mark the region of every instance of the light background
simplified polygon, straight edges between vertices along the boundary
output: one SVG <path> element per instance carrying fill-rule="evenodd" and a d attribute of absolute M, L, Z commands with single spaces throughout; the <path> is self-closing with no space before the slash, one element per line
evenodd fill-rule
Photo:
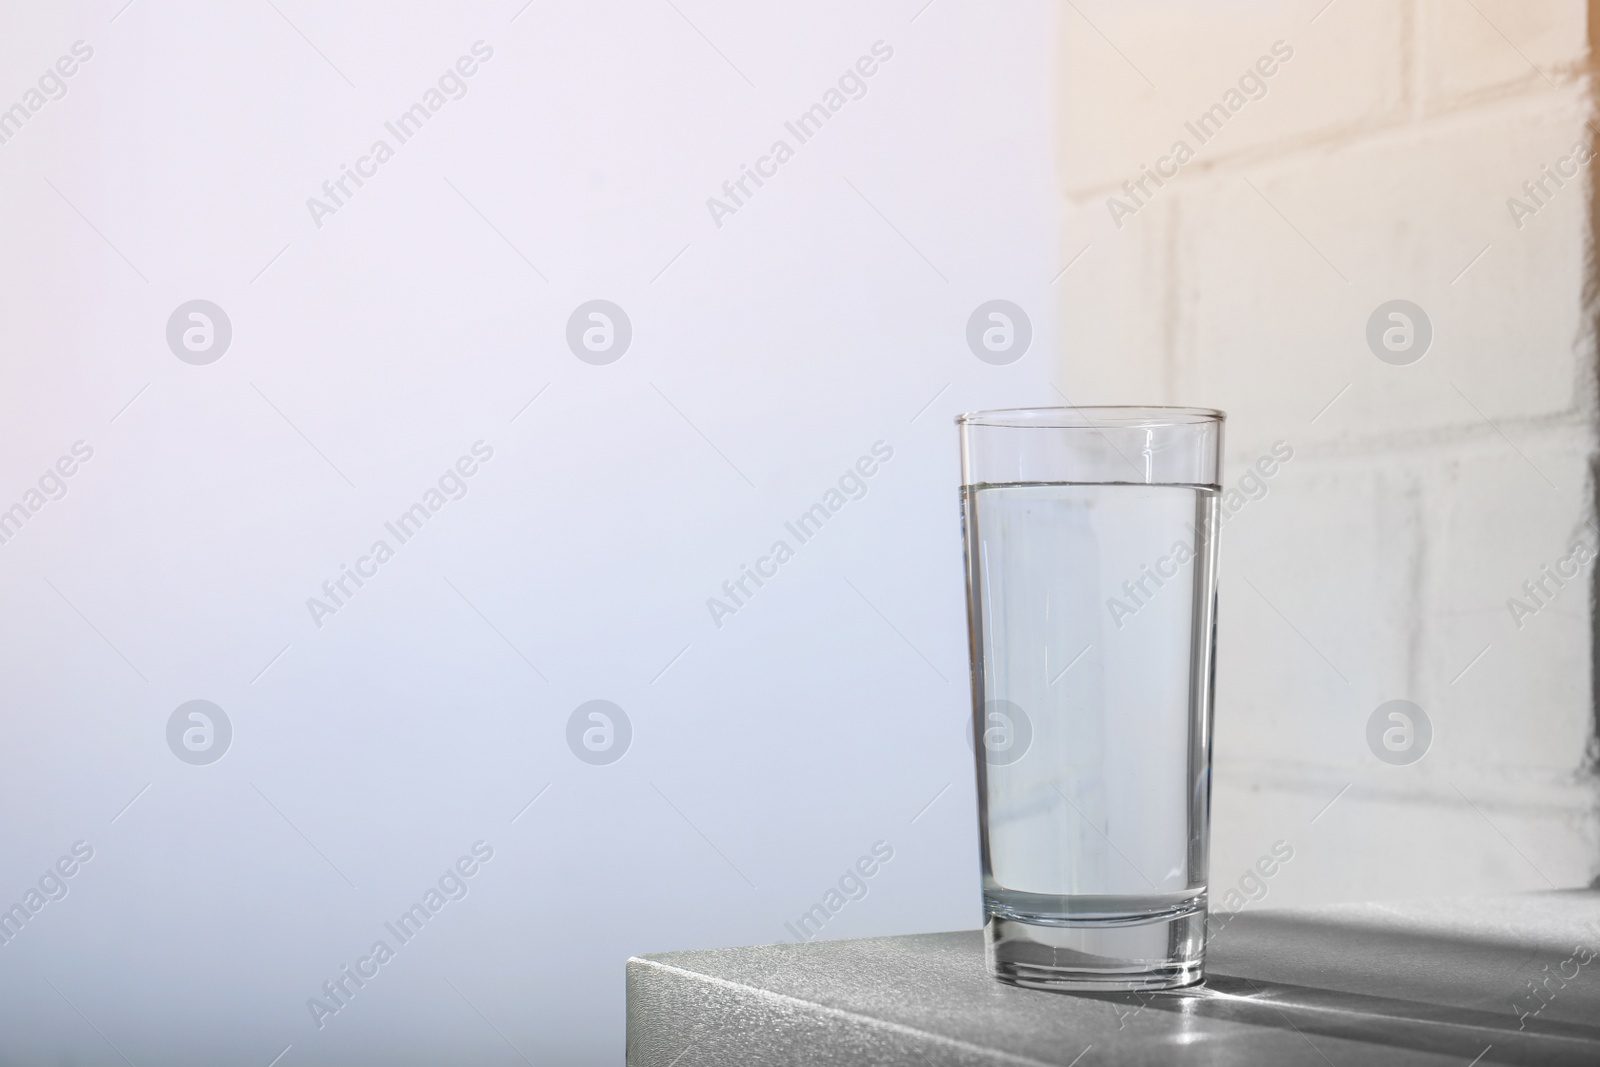
<path fill-rule="evenodd" d="M 752 6 L 702 0 L 413 5 L 116 1 L 4 7 L 0 106 L 10 106 L 78 39 L 95 55 L 0 151 L 0 507 L 12 505 L 79 439 L 95 456 L 0 549 L 0 674 L 8 728 L 0 754 L 0 899 L 11 902 L 79 839 L 96 855 L 0 954 L 0 1059 L 84 1063 L 615 1062 L 622 1053 L 623 960 L 635 952 L 774 941 L 878 840 L 895 856 L 824 928 L 827 937 L 971 927 L 979 922 L 952 414 L 973 408 L 1071 401 L 1205 403 L 1230 410 L 1229 482 L 1279 439 L 1297 456 L 1224 530 L 1213 884 L 1223 890 L 1280 838 L 1296 848 L 1262 905 L 1585 884 L 1597 867 L 1588 589 L 1578 584 L 1518 631 L 1504 602 L 1580 536 L 1591 511 L 1593 348 L 1584 288 L 1588 190 L 1575 184 L 1519 230 L 1504 201 L 1585 132 L 1588 11 L 1581 2 L 1228 3 L 1198 19 L 1178 4 L 919 1 Z M 1104 201 L 1279 38 L 1297 55 L 1175 184 L 1117 229 Z M 480 838 L 496 852 L 453 903 L 319 1031 L 305 1004 Z M 305 604 L 480 439 L 495 456 L 338 614 L 315 626 Z M 895 456 L 738 614 L 715 627 L 705 604 L 880 440 Z M 495 55 L 337 214 L 314 225 L 305 204 L 480 39 Z M 716 226 L 705 204 L 880 39 L 894 56 L 738 213 Z M 1434 750 L 1410 768 L 1381 765 L 1365 745 L 1367 715 L 1392 698 L 1416 699 L 1434 718 Z M 1435 348 L 1410 368 L 1380 364 L 1362 336 L 1373 307 L 1401 296 L 1430 309 Z M 197 697 L 225 708 L 235 733 L 223 760 L 190 767 L 166 747 L 167 717 Z M 566 747 L 567 716 L 593 698 L 625 708 L 634 739 L 619 763 L 591 767 Z M 627 310 L 634 341 L 611 366 L 581 363 L 564 342 L 572 310 L 600 297 Z M 165 344 L 172 310 L 200 297 L 226 309 L 234 340 L 217 363 L 186 365 Z M 1024 308 L 1034 340 L 1017 362 L 992 367 L 967 348 L 967 317 L 992 298 Z"/>
<path fill-rule="evenodd" d="M 1040 2 L 991 13 L 970 5 L 617 3 L 314 6 L 138 2 L 11 7 L 0 47 L 7 104 L 80 38 L 95 55 L 0 151 L 6 350 L 0 399 L 0 482 L 7 507 L 80 438 L 95 455 L 0 551 L 7 741 L 0 756 L 0 895 L 18 897 L 76 840 L 96 856 L 0 955 L 6 1061 L 177 1063 L 296 1063 L 521 1062 L 597 1062 L 621 1057 L 624 959 L 637 952 L 777 940 L 877 840 L 895 857 L 826 929 L 833 936 L 974 926 L 978 910 L 966 697 L 954 412 L 1049 400 L 1054 334 L 1053 12 Z M 306 1004 L 480 838 L 496 856 L 431 924 L 319 1031 Z M 494 56 L 338 213 L 314 226 L 306 202 L 479 39 Z M 705 202 L 759 154 L 880 40 L 894 57 L 742 210 L 716 227 Z M 716 628 L 705 605 L 880 440 L 894 456 L 745 608 Z M 495 456 L 320 630 L 305 606 L 479 439 Z M 609 767 L 580 763 L 564 741 L 568 714 L 589 699 L 614 700 L 632 719 L 632 748 Z M 165 723 L 178 704 L 199 697 L 225 709 L 235 734 L 221 762 L 189 767 L 166 748 Z M 632 347 L 608 367 L 580 363 L 564 342 L 568 315 L 596 297 L 621 304 L 633 323 Z M 993 297 L 1027 308 L 1035 338 L 1020 362 L 991 367 L 967 350 L 967 316 Z M 196 297 L 225 309 L 234 337 L 222 360 L 191 367 L 166 347 L 167 316 Z"/>

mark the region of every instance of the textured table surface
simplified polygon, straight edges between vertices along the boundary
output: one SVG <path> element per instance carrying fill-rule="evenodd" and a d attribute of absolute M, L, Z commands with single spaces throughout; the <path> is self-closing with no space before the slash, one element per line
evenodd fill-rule
<path fill-rule="evenodd" d="M 1367 1064 L 1600 1064 L 1600 892 L 1564 892 L 1239 913 L 1213 934 L 1203 987 L 1159 994 L 1062 994 L 1005 987 L 986 976 L 979 931 L 670 953 L 630 959 L 628 966 L 628 1063 L 634 1067 L 702 1067 L 818 1064 L 953 1065 L 1311 1064 L 1321 1067 Z"/>

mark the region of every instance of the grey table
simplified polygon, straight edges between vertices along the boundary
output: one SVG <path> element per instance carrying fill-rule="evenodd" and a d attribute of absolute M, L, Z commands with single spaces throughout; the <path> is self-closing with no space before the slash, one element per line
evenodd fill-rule
<path fill-rule="evenodd" d="M 979 931 L 670 953 L 631 959 L 627 966 L 628 1063 L 634 1067 L 757 1067 L 807 1064 L 962 1065 L 1307 1064 L 1323 1067 L 1368 1064 L 1600 1064 L 1600 891 L 1566 892 L 1238 913 L 1214 934 L 1208 954 L 1208 978 L 1200 988 L 1155 994 L 1063 994 L 1006 987 L 986 976 Z"/>

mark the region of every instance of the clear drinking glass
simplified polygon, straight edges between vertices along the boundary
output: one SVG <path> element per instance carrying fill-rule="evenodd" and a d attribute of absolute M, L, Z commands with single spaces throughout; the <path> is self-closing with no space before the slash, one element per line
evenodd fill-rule
<path fill-rule="evenodd" d="M 1023 986 L 1082 990 L 1146 990 L 1184 986 L 1202 980 L 1207 891 L 1218 502 L 1224 413 L 1177 407 L 1084 407 L 984 411 L 961 415 L 962 498 L 987 959 L 993 976 Z"/>

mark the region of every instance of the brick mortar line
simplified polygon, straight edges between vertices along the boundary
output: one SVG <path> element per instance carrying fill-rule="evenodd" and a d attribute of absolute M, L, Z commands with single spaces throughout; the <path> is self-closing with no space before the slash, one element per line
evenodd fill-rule
<path fill-rule="evenodd" d="M 1236 434 L 1228 441 L 1229 451 L 1239 457 L 1261 442 L 1288 436 L 1293 438 L 1296 460 L 1335 461 L 1359 459 L 1379 454 L 1391 459 L 1397 451 L 1439 456 L 1466 445 L 1476 452 L 1477 446 L 1498 444 L 1502 450 L 1506 446 L 1496 427 L 1522 445 L 1560 443 L 1575 431 L 1585 433 L 1591 445 L 1600 444 L 1600 419 L 1589 413 L 1571 409 L 1556 415 L 1497 418 L 1493 428 L 1478 421 L 1392 434 L 1364 434 L 1346 437 L 1324 431 L 1312 435 L 1278 426 L 1259 435 Z"/>
<path fill-rule="evenodd" d="M 1544 117 L 1559 117 L 1562 112 L 1550 110 L 1551 97 L 1570 96 L 1576 120 L 1580 123 L 1589 115 L 1589 88 L 1586 82 L 1587 67 L 1583 67 L 1553 90 L 1533 73 L 1531 83 L 1516 83 L 1516 88 L 1471 99 L 1458 106 L 1413 116 L 1399 101 L 1381 118 L 1343 121 L 1317 131 L 1293 133 L 1258 144 L 1198 159 L 1185 167 L 1185 174 L 1220 176 L 1270 163 L 1291 161 L 1296 157 L 1352 148 L 1383 147 L 1388 139 L 1413 143 L 1418 139 L 1472 124 L 1480 117 L 1501 117 L 1505 114 L 1528 109 L 1527 104 L 1543 105 L 1535 110 Z M 1114 182 L 1062 188 L 1062 196 L 1068 203 L 1081 207 L 1096 206 L 1086 202 L 1122 191 Z M 1166 148 L 1152 142 L 1151 154 L 1160 155 Z M 1173 192 L 1182 192 L 1182 183 L 1175 183 Z"/>
<path fill-rule="evenodd" d="M 1480 780 L 1473 786 L 1472 799 L 1482 809 L 1514 817 L 1567 819 L 1578 815 L 1588 822 L 1600 793 L 1600 779 L 1578 779 L 1561 787 L 1561 795 L 1542 801 L 1521 800 L 1516 790 L 1489 786 Z M 1358 777 L 1351 788 L 1338 802 L 1342 805 L 1349 801 L 1389 803 L 1453 810 L 1462 808 L 1460 797 L 1445 781 L 1420 780 L 1410 789 L 1374 780 L 1362 780 Z M 1334 768 L 1319 768 L 1326 776 L 1316 780 L 1264 779 L 1247 780 L 1236 785 L 1224 785 L 1229 778 L 1246 778 L 1223 767 L 1214 768 L 1213 789 L 1227 788 L 1230 793 L 1253 795 L 1269 790 L 1279 794 L 1305 798 L 1309 802 L 1325 803 L 1355 772 L 1345 769 L 1336 773 Z M 1472 771 L 1476 768 L 1461 766 L 1456 772 Z M 1217 806 L 1213 799 L 1213 822 Z"/>

